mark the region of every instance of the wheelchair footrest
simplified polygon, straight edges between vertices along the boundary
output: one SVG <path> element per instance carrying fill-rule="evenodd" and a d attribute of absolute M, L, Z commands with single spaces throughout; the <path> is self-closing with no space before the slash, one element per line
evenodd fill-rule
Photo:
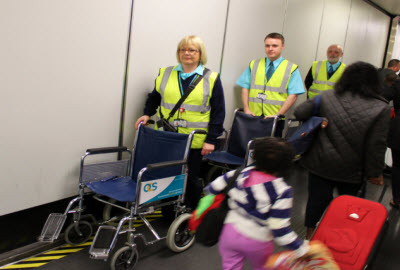
<path fill-rule="evenodd" d="M 51 214 L 50 214 L 38 239 L 38 241 L 43 242 L 52 242 L 56 239 L 57 239 L 59 235 L 67 217 L 67 215 L 65 215 L 57 213 L 53 213 Z"/>
<path fill-rule="evenodd" d="M 111 248 L 112 241 L 114 237 L 117 232 L 117 228 L 112 226 L 100 226 L 92 243 L 91 247 L 89 251 L 91 258 L 96 259 L 107 259 L 112 247 Z"/>

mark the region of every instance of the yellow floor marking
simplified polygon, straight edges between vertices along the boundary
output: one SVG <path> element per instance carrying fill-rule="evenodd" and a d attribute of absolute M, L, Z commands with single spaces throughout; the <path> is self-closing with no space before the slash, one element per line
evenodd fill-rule
<path fill-rule="evenodd" d="M 41 266 L 49 262 L 45 262 L 41 263 L 21 264 L 16 264 L 0 267 L 0 269 L 12 269 L 31 268 L 35 268 Z M 76 248 L 74 249 L 66 249 L 54 250 L 41 254 L 43 255 L 60 254 L 67 253 L 71 253 L 78 252 L 84 248 Z M 33 257 L 22 261 L 32 261 L 53 260 L 60 259 L 68 255 L 59 255 L 57 256 L 51 256 Z M 146 219 L 151 222 L 158 218 L 162 217 L 161 211 L 156 211 L 152 214 L 145 215 Z M 79 245 L 72 245 L 66 244 L 60 248 L 78 247 L 89 246 L 92 244 L 92 241 L 87 242 Z M 134 221 L 133 227 L 139 227 L 145 224 L 144 223 L 143 220 L 139 219 Z M 95 236 L 93 236 L 88 239 L 93 240 Z M 124 228 L 128 226 L 129 225 L 125 225 Z"/>
<path fill-rule="evenodd" d="M 43 265 L 47 264 L 47 262 L 43 263 L 39 263 L 25 264 L 16 264 L 7 266 L 0 268 L 1 269 L 12 269 L 29 268 L 34 268 L 39 267 Z"/>
<path fill-rule="evenodd" d="M 61 247 L 64 247 L 62 248 L 67 247 L 75 247 L 86 246 L 90 246 L 92 243 L 92 241 L 88 241 L 90 242 L 86 242 L 82 244 L 77 245 L 73 245 L 67 244 Z"/>
<path fill-rule="evenodd" d="M 68 255 L 59 255 L 57 256 L 49 256 L 35 257 L 24 260 L 25 261 L 36 261 L 49 260 L 53 260 L 60 259 Z"/>
<path fill-rule="evenodd" d="M 84 248 L 78 248 L 76 249 L 71 249 L 59 250 L 55 250 L 44 253 L 42 254 L 53 254 L 68 253 L 73 253 L 81 250 Z"/>

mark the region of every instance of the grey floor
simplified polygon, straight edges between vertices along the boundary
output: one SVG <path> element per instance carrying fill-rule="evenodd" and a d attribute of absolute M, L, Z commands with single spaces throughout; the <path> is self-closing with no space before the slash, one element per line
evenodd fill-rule
<path fill-rule="evenodd" d="M 169 250 L 163 241 L 143 248 L 140 244 L 140 258 L 136 269 L 153 270 L 187 269 L 194 270 L 208 270 L 221 269 L 220 257 L 217 246 L 209 248 L 203 247 L 197 244 L 185 252 L 177 254 Z M 390 179 L 386 178 L 385 181 L 389 186 L 381 203 L 388 208 L 389 214 L 389 227 L 381 245 L 371 269 L 378 270 L 389 270 L 400 269 L 400 252 L 399 248 L 400 238 L 400 211 L 389 207 L 389 201 L 391 197 Z M 294 188 L 294 206 L 292 214 L 292 227 L 301 237 L 305 237 L 305 230 L 303 226 L 303 219 L 307 195 L 307 175 L 302 169 L 297 168 L 293 174 L 287 181 Z M 79 252 L 71 254 L 61 259 L 49 263 L 39 268 L 43 270 L 46 269 L 79 269 L 92 270 L 90 269 L 104 270 L 109 269 L 109 263 L 107 262 L 89 259 L 88 248 Z M 382 187 L 370 185 L 368 185 L 367 194 L 367 199 L 378 200 Z M 160 227 L 161 231 L 165 231 L 168 226 L 161 222 L 155 225 Z M 250 269 L 249 265 L 246 265 L 244 269 Z M 282 250 L 277 246 L 276 251 Z M 123 239 L 119 244 L 123 244 Z"/>

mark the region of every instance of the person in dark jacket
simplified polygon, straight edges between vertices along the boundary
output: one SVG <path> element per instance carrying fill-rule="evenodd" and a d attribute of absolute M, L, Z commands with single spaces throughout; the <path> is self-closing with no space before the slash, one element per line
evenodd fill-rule
<path fill-rule="evenodd" d="M 347 67 L 339 81 L 336 83 L 334 91 L 329 91 L 321 95 L 321 100 L 319 116 L 324 117 L 328 120 L 328 126 L 320 130 L 309 150 L 300 161 L 301 165 L 309 171 L 308 200 L 306 208 L 305 225 L 308 229 L 306 239 L 310 239 L 317 223 L 333 198 L 333 189 L 337 188 L 340 195 L 344 194 L 355 195 L 361 189 L 364 175 L 371 182 L 375 184 L 383 184 L 382 171 L 384 167 L 384 157 L 386 149 L 386 142 L 390 117 L 390 108 L 385 100 L 381 95 L 382 89 L 377 69 L 368 63 L 358 62 Z M 297 107 L 294 113 L 295 117 L 300 120 L 306 120 L 312 116 L 314 99 L 310 99 Z"/>
<path fill-rule="evenodd" d="M 388 135 L 388 147 L 391 148 L 393 165 L 392 163 L 392 193 L 393 197 L 391 201 L 390 200 L 390 205 L 398 209 L 400 204 L 400 139 L 399 141 L 400 135 L 400 81 L 396 74 L 389 74 L 384 78 L 385 84 L 383 92 L 383 96 L 388 100 L 393 102 L 393 109 L 392 118 L 390 122 L 389 134 Z"/>

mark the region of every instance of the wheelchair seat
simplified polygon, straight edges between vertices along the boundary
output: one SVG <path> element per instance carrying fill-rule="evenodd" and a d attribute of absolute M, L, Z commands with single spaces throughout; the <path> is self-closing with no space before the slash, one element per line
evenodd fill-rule
<path fill-rule="evenodd" d="M 210 161 L 236 166 L 239 166 L 244 164 L 248 147 L 248 144 L 253 138 L 269 136 L 281 136 L 285 121 L 279 120 L 279 117 L 264 119 L 264 116 L 256 117 L 246 114 L 238 109 L 235 110 L 233 123 L 228 137 L 226 150 L 220 151 L 215 151 L 204 157 Z"/>
<path fill-rule="evenodd" d="M 89 189 L 98 194 L 100 194 L 121 202 L 134 202 L 136 197 L 136 190 L 137 182 L 133 180 L 130 176 L 126 176 L 120 177 L 111 178 L 105 181 L 98 181 L 85 184 Z"/>
<path fill-rule="evenodd" d="M 123 202 L 135 202 L 136 198 L 137 178 L 140 171 L 148 165 L 156 163 L 180 160 L 186 159 L 188 153 L 185 153 L 187 149 L 189 136 L 185 134 L 167 132 L 154 130 L 145 126 L 141 126 L 136 137 L 133 157 L 132 172 L 130 176 L 122 176 L 114 175 L 98 180 L 85 183 L 86 186 L 95 193 Z M 144 182 L 178 175 L 182 174 L 182 165 L 152 170 L 143 173 L 141 181 Z M 96 164 L 102 168 L 105 168 L 100 164 Z M 102 173 L 104 176 L 104 169 Z M 86 166 L 90 167 L 91 165 Z"/>

